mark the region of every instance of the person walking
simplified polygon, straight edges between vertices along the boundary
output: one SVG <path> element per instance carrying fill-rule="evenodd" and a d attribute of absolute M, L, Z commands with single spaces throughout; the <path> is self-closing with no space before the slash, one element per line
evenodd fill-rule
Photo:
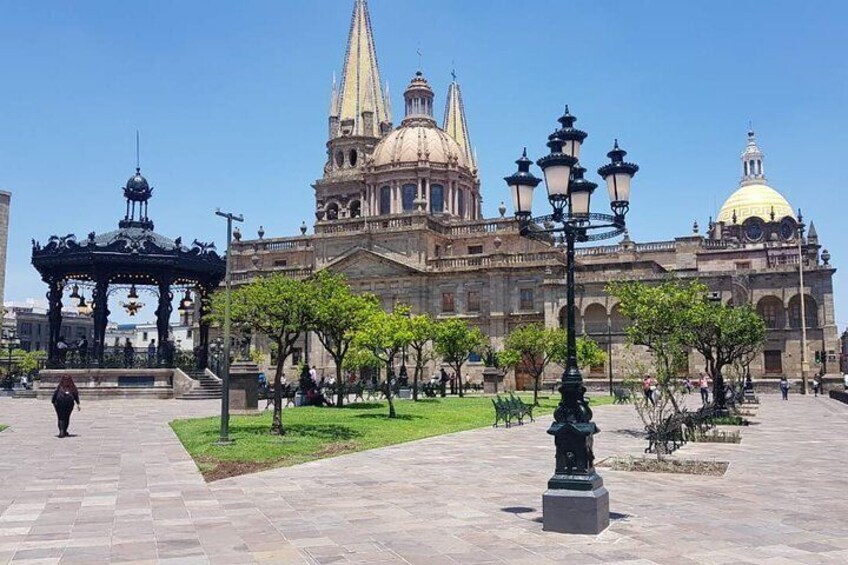
<path fill-rule="evenodd" d="M 147 347 L 147 363 L 149 367 L 155 366 L 157 348 L 156 347 L 155 339 L 151 339 Z"/>
<path fill-rule="evenodd" d="M 709 404 L 709 385 L 710 387 L 709 379 L 705 373 L 701 372 L 699 380 L 699 387 L 703 406 Z"/>
<path fill-rule="evenodd" d="M 124 359 L 124 368 L 132 368 L 134 363 L 135 351 L 132 343 L 129 338 L 126 338 L 123 351 Z"/>
<path fill-rule="evenodd" d="M 52 403 L 57 414 L 59 433 L 57 437 L 62 438 L 69 436 L 68 429 L 70 417 L 75 403 L 79 411 L 80 404 L 78 391 L 70 375 L 65 375 L 61 377 L 52 397 Z"/>
<path fill-rule="evenodd" d="M 814 392 L 814 396 L 816 399 L 821 392 L 823 395 L 822 387 L 822 380 L 820 375 L 816 375 L 813 379 L 813 383 L 812 384 Z"/>
<path fill-rule="evenodd" d="M 786 376 L 781 376 L 779 383 L 779 387 L 781 391 L 783 401 L 784 400 L 788 400 L 788 395 L 790 386 Z"/>
<path fill-rule="evenodd" d="M 643 380 L 643 393 L 647 402 L 650 402 L 652 405 L 655 404 L 654 395 L 653 396 L 654 390 L 653 380 L 650 376 L 646 376 Z"/>

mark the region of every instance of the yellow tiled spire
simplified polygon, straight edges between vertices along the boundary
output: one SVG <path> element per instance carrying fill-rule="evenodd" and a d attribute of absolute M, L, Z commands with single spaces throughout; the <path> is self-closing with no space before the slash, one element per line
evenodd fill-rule
<path fill-rule="evenodd" d="M 374 135 L 373 131 L 366 133 L 362 113 L 370 111 L 373 115 L 373 121 L 375 128 L 382 122 L 391 122 L 391 117 L 387 110 L 382 89 L 374 42 L 366 0 L 355 0 L 342 77 L 336 112 L 343 129 L 346 123 L 354 123 L 349 135 Z"/>
<path fill-rule="evenodd" d="M 472 169 L 477 169 L 476 158 L 471 145 L 464 109 L 460 88 L 457 82 L 455 73 L 452 73 L 453 79 L 449 87 L 443 124 L 443 130 L 447 133 L 457 142 L 464 152 L 468 163 L 470 163 Z"/>

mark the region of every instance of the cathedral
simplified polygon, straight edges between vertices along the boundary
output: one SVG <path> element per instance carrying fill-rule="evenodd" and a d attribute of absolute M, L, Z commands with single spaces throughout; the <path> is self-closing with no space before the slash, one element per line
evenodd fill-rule
<path fill-rule="evenodd" d="M 395 127 L 389 93 L 381 79 L 366 0 L 355 0 L 340 84 L 333 84 L 328 120 L 326 160 L 321 177 L 314 183 L 316 224 L 311 235 L 304 223 L 299 236 L 244 238 L 237 232 L 233 247 L 233 281 L 239 285 L 272 272 L 302 278 L 324 269 L 344 274 L 355 291 L 375 293 L 386 310 L 400 303 L 439 319 L 457 317 L 479 326 L 496 349 L 512 329 L 534 321 L 553 327 L 564 323 L 565 289 L 565 256 L 560 245 L 522 238 L 511 212 L 501 204 L 498 217 L 483 218 L 477 161 L 471 143 L 460 86 L 454 77 L 447 91 L 441 126 L 435 117 L 436 95 L 421 71 L 416 72 L 403 93 L 403 117 Z M 691 232 L 667 241 L 635 242 L 626 235 L 614 245 L 581 247 L 577 253 L 577 328 L 610 353 L 603 365 L 584 368 L 584 376 L 598 384 L 627 377 L 634 358 L 646 354 L 626 345 L 626 321 L 604 288 L 610 280 L 659 281 L 670 276 L 703 281 L 724 303 L 753 305 L 768 324 L 768 338 L 762 352 L 749 366 L 754 378 L 801 377 L 803 342 L 809 373 L 837 373 L 838 331 L 835 323 L 832 278 L 835 271 L 812 223 L 807 226 L 782 195 L 766 183 L 764 155 L 752 130 L 741 158 L 741 181 L 703 233 L 696 224 Z M 306 336 L 287 369 L 292 371 L 303 356 L 329 375 L 333 363 L 313 336 Z M 532 378 L 521 373 L 507 376 L 511 386 L 528 387 Z M 467 373 L 475 380 L 484 369 L 480 358 L 470 360 Z M 694 374 L 703 369 L 703 359 L 691 352 L 688 371 Z M 548 378 L 554 380 L 559 370 L 551 366 Z M 500 186 L 487 189 L 501 195 L 506 190 Z"/>

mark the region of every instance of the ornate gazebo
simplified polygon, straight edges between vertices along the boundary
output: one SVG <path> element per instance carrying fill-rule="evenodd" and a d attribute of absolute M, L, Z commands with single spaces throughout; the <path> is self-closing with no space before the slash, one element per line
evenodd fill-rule
<path fill-rule="evenodd" d="M 48 361 L 49 367 L 57 367 L 61 361 L 57 345 L 62 334 L 62 301 L 66 287 L 73 288 L 70 298 L 80 300 L 80 306 L 84 305 L 84 296 L 78 290 L 89 288 L 94 326 L 94 340 L 90 357 L 92 365 L 103 366 L 106 328 L 110 312 L 108 306 L 110 293 L 128 289 L 132 300 L 137 287 L 145 288 L 157 296 L 156 320 L 157 324 L 157 359 L 160 364 L 166 364 L 170 358 L 169 323 L 175 290 L 184 290 L 187 296 L 183 303 L 193 303 L 190 297 L 193 290 L 200 308 L 199 339 L 195 352 L 198 368 L 206 368 L 208 355 L 209 327 L 204 315 L 208 302 L 205 298 L 220 284 L 225 274 L 225 260 L 216 252 L 214 244 L 194 240 L 191 246 L 183 245 L 181 236 L 172 240 L 154 232 L 154 225 L 148 216 L 148 203 L 153 190 L 137 168 L 122 190 L 126 201 L 126 213 L 117 230 L 99 234 L 92 231 L 85 239 L 79 241 L 75 235 L 51 236 L 45 245 L 32 241 L 32 263 L 48 286 L 49 350 Z"/>

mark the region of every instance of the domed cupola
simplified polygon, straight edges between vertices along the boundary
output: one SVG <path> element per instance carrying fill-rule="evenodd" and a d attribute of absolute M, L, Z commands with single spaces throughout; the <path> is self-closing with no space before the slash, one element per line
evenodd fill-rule
<path fill-rule="evenodd" d="M 435 127 L 436 123 L 433 114 L 433 107 L 434 93 L 428 82 L 424 77 L 422 72 L 419 69 L 416 73 L 404 93 L 405 107 L 405 117 L 402 123 L 402 127 L 408 127 L 414 125 L 423 125 Z"/>
<path fill-rule="evenodd" d="M 145 177 L 140 174 L 140 169 L 138 166 L 134 175 L 129 178 L 124 188 L 124 195 L 127 199 L 135 201 L 143 201 L 148 199 L 151 195 L 152 191 Z"/>

